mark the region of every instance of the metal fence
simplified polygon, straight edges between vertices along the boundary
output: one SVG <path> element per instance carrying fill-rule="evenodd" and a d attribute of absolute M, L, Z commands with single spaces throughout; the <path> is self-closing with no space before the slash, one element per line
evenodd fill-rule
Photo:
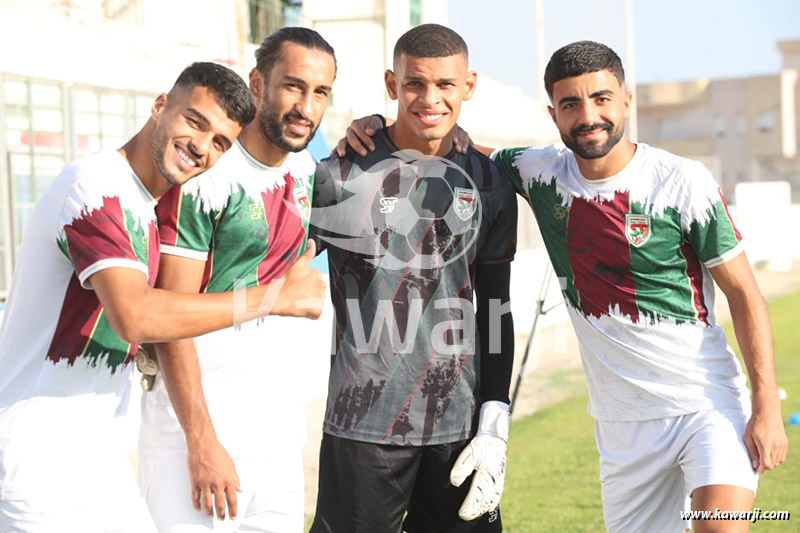
<path fill-rule="evenodd" d="M 117 149 L 147 121 L 155 94 L 18 76 L 0 73 L 0 178 L 0 300 L 7 298 L 17 250 L 29 215 L 37 199 L 52 182 L 66 162 L 102 149 Z"/>

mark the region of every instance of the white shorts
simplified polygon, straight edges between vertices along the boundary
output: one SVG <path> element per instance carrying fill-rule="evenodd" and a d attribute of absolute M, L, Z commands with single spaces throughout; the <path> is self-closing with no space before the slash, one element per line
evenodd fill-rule
<path fill-rule="evenodd" d="M 48 494 L 44 491 L 39 495 L 25 499 L 8 499 L 0 502 L 0 531 L 6 533 L 153 533 L 157 531 L 136 483 L 130 463 L 122 456 L 119 462 L 98 462 L 92 465 L 97 469 L 104 469 L 104 478 L 87 487 L 74 478 L 66 479 L 53 475 L 49 483 L 51 487 L 59 487 L 58 494 Z M 77 458 L 63 458 L 66 462 Z"/>
<path fill-rule="evenodd" d="M 238 514 L 235 520 L 226 519 L 221 521 L 206 515 L 192 506 L 190 485 L 186 453 L 169 451 L 156 455 L 139 455 L 139 479 L 141 490 L 160 533 L 196 533 L 205 532 L 226 533 L 236 531 L 253 531 L 273 533 L 302 533 L 304 525 L 304 477 L 301 448 L 297 448 L 279 453 L 267 454 L 257 459 L 239 459 L 234 461 L 242 490 L 238 495 Z"/>
<path fill-rule="evenodd" d="M 684 509 L 686 498 L 697 488 L 710 485 L 726 485 L 742 487 L 756 492 L 758 477 L 753 469 L 743 438 L 747 419 L 740 409 L 729 409 L 716 411 L 703 411 L 677 417 L 631 422 L 597 421 L 595 428 L 596 441 L 600 457 L 600 476 L 605 524 L 608 532 L 677 532 L 689 527 L 688 521 L 681 520 L 680 511 Z"/>

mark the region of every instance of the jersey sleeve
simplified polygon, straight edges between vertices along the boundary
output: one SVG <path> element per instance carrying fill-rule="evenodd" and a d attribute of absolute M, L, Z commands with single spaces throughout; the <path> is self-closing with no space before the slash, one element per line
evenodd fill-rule
<path fill-rule="evenodd" d="M 516 250 L 518 209 L 515 192 L 504 172 L 497 172 L 492 189 L 485 197 L 483 215 L 488 225 L 486 237 L 477 255 L 477 262 L 481 264 L 503 263 L 513 261 Z M 491 170 L 496 172 L 495 167 Z"/>
<path fill-rule="evenodd" d="M 218 212 L 205 207 L 198 195 L 184 187 L 172 187 L 161 199 L 156 207 L 161 243 L 161 253 L 180 256 L 201 261 L 207 260 L 216 219 Z"/>
<path fill-rule="evenodd" d="M 684 206 L 682 210 L 681 223 L 688 240 L 701 261 L 709 268 L 719 265 L 731 259 L 743 251 L 742 237 L 731 218 L 721 189 L 708 170 L 699 163 L 693 162 L 688 167 L 687 180 L 684 192 Z"/>
<path fill-rule="evenodd" d="M 524 152 L 527 148 L 508 148 L 506 149 L 500 149 L 496 150 L 491 154 L 491 158 L 500 169 L 506 178 L 510 180 L 516 192 L 527 199 L 527 194 L 519 168 L 515 165 L 515 161 L 520 153 Z"/>
<path fill-rule="evenodd" d="M 132 211 L 124 208 L 119 196 L 103 196 L 99 198 L 85 190 L 78 181 L 70 190 L 65 198 L 59 220 L 58 243 L 60 250 L 72 262 L 81 285 L 86 289 L 91 289 L 88 279 L 94 274 L 104 269 L 114 267 L 130 268 L 141 271 L 145 276 L 149 276 L 148 255 L 149 224 L 141 222 Z"/>
<path fill-rule="evenodd" d="M 325 248 L 325 236 L 330 235 L 332 228 L 336 227 L 335 218 L 341 212 L 335 208 L 342 190 L 343 177 L 342 172 L 342 167 L 352 168 L 353 162 L 352 158 L 341 159 L 335 156 L 323 160 L 317 165 L 313 179 L 312 211 L 309 229 L 309 238 L 313 238 L 317 243 L 319 252 Z"/>
<path fill-rule="evenodd" d="M 343 175 L 343 167 L 351 168 L 353 164 L 352 158 L 339 158 L 335 156 L 323 160 L 317 164 L 313 181 L 313 207 L 328 207 L 336 203 L 339 195 L 342 189 Z"/>

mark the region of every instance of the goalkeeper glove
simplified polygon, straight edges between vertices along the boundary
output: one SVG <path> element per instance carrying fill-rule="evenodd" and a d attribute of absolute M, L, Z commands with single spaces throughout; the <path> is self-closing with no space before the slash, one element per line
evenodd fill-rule
<path fill-rule="evenodd" d="M 476 435 L 461 453 L 457 459 L 450 475 L 451 484 L 459 487 L 469 475 L 475 472 L 470 489 L 459 511 L 459 517 L 468 522 L 497 507 L 503 491 L 506 460 L 506 447 L 510 422 L 509 405 L 498 401 L 486 401 L 481 406 L 478 431 Z"/>

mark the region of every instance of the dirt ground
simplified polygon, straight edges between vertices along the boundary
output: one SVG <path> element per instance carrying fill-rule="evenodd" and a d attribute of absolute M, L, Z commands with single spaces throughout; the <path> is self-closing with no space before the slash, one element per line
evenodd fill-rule
<path fill-rule="evenodd" d="M 536 411 L 565 399 L 586 392 L 586 386 L 575 336 L 571 326 L 565 323 L 538 329 L 534 336 L 529 356 L 513 410 L 513 420 L 530 415 Z M 318 470 L 318 452 L 325 406 L 325 398 L 319 398 L 308 403 L 306 407 L 307 429 L 307 440 L 304 450 L 304 457 L 306 477 L 306 516 L 313 516 L 316 498 Z M 764 270 L 754 271 L 763 296 L 768 300 L 800 290 L 800 261 L 795 261 L 791 270 L 783 272 Z M 528 334 L 517 335 L 514 377 L 511 382 L 513 392 L 526 346 Z M 721 323 L 729 320 L 727 303 L 721 291 L 717 290 L 715 310 L 717 321 Z"/>

